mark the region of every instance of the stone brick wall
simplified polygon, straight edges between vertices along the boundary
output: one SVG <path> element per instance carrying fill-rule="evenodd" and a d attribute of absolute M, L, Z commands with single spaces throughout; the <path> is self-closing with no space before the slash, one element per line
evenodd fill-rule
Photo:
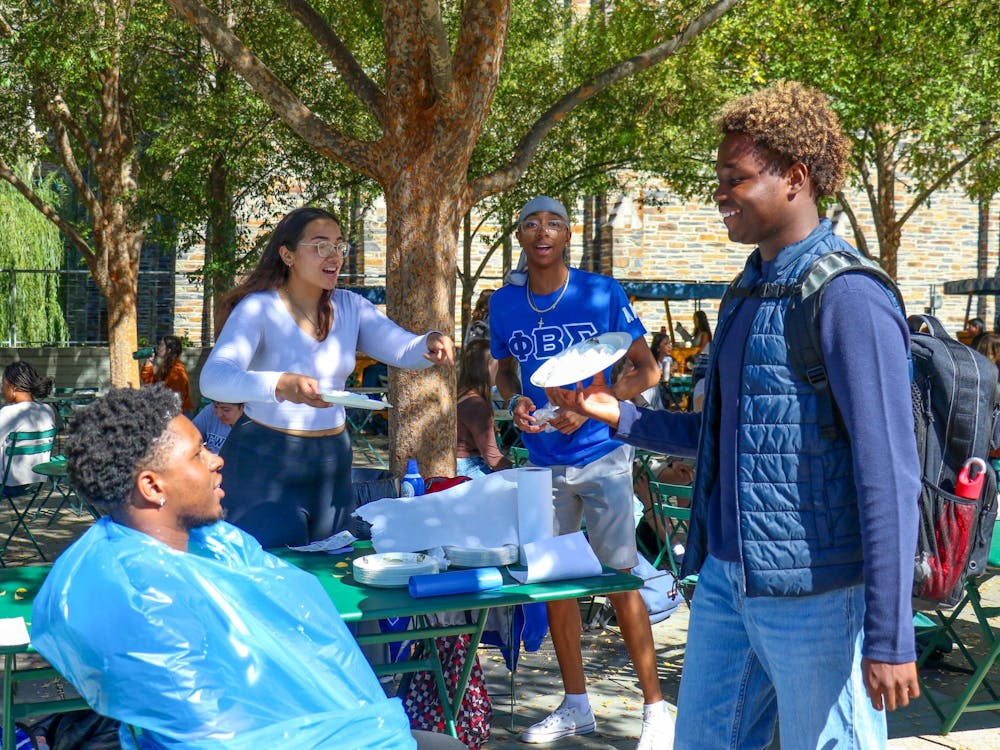
<path fill-rule="evenodd" d="M 729 243 L 715 207 L 707 202 L 683 200 L 657 190 L 657 205 L 645 205 L 641 194 L 617 197 L 615 215 L 608 218 L 614 230 L 613 266 L 615 278 L 640 280 L 729 281 L 741 270 L 750 248 Z M 976 276 L 977 206 L 958 190 L 935 194 L 931 204 L 916 212 L 903 229 L 898 278 L 909 312 L 922 312 L 929 301 L 929 287 L 942 282 Z M 385 261 L 385 206 L 379 201 L 366 216 L 365 279 L 351 282 L 384 285 Z M 201 337 L 201 286 L 192 284 L 183 290 L 178 280 L 175 330 L 198 344 Z M 944 296 L 944 306 L 936 311 L 950 331 L 958 330 L 964 321 L 966 296 Z M 657 302 L 640 302 L 635 305 L 648 330 L 654 331 L 667 324 L 664 306 Z M 877 239 L 862 194 L 852 196 L 853 207 L 862 222 L 872 251 L 877 252 Z M 473 296 L 473 303 L 481 290 L 500 286 L 501 254 L 496 252 Z M 582 256 L 580 210 L 571 208 L 575 222 L 570 262 L 577 264 Z M 671 309 L 673 320 L 689 326 L 696 302 L 672 302 Z M 177 272 L 183 273 L 200 269 L 201 253 L 196 249 L 178 258 Z M 995 269 L 1000 206 L 998 201 L 991 212 L 991 272 Z M 707 300 L 701 303 L 713 324 L 719 300 Z M 481 242 L 474 247 L 472 262 L 476 268 L 486 249 Z M 852 244 L 854 238 L 845 217 L 838 230 Z M 483 237 L 496 232 L 498 227 L 487 225 L 482 228 Z M 990 300 L 987 322 L 991 323 L 995 305 Z M 461 290 L 457 289 L 455 309 L 460 310 Z M 456 340 L 461 337 L 456 320 Z"/>

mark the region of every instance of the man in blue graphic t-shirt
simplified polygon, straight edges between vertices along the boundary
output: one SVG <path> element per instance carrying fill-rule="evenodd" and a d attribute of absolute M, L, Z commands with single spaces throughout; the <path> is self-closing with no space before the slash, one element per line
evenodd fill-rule
<path fill-rule="evenodd" d="M 627 447 L 611 438 L 607 425 L 569 411 L 557 415 L 546 425 L 537 424 L 532 412 L 546 405 L 545 391 L 530 384 L 531 375 L 548 359 L 572 345 L 604 332 L 627 332 L 633 339 L 626 355 L 636 367 L 614 385 L 618 398 L 629 399 L 658 382 L 659 369 L 644 338 L 645 330 L 615 279 L 567 267 L 562 256 L 571 236 L 566 209 L 559 201 L 542 195 L 528 202 L 520 212 L 516 234 L 528 266 L 524 284 L 511 283 L 496 291 L 490 300 L 490 352 L 499 362 L 496 384 L 523 436 L 531 465 L 552 468 L 556 533 L 578 532 L 584 516 L 591 545 L 602 564 L 627 571 L 638 563 L 633 520 L 631 466 Z M 562 703 L 549 717 L 527 729 L 520 738 L 527 743 L 545 743 L 562 737 L 594 731 L 596 725 L 586 692 L 580 644 L 582 624 L 576 600 L 547 603 L 550 628 L 566 692 Z M 671 746 L 674 726 L 660 690 L 648 613 L 637 590 L 610 596 L 640 683 L 645 705 L 639 750 Z"/>

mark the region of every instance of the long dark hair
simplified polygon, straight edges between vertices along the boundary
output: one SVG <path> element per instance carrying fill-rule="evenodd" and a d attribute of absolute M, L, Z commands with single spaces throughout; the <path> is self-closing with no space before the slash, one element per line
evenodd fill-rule
<path fill-rule="evenodd" d="M 661 332 L 654 333 L 654 335 L 650 344 L 650 348 L 655 361 L 659 363 L 661 356 L 659 352 L 660 345 L 664 339 L 668 339 L 669 337 L 667 333 Z"/>
<path fill-rule="evenodd" d="M 490 359 L 490 342 L 484 339 L 478 339 L 464 345 L 460 361 L 460 370 L 457 382 L 457 392 L 459 396 L 468 391 L 474 391 L 490 404 L 492 383 L 489 369 Z"/>
<path fill-rule="evenodd" d="M 48 376 L 42 377 L 29 362 L 15 361 L 5 367 L 3 374 L 3 378 L 14 390 L 29 393 L 33 399 L 45 398 L 51 393 L 53 385 L 53 378 Z"/>
<path fill-rule="evenodd" d="M 178 362 L 182 349 L 182 342 L 179 337 L 172 335 L 165 335 L 162 339 L 165 349 L 165 355 L 163 359 L 159 364 L 154 374 L 154 380 L 158 382 L 165 380 L 175 362 Z"/>
<path fill-rule="evenodd" d="M 707 315 L 703 310 L 698 310 L 694 312 L 693 320 L 695 329 L 693 333 L 696 339 L 699 333 L 704 332 L 707 336 L 707 340 L 708 342 L 712 341 L 712 332 Z"/>
<path fill-rule="evenodd" d="M 322 208 L 306 206 L 295 209 L 282 218 L 272 232 L 257 265 L 244 281 L 225 295 L 221 302 L 216 325 L 216 335 L 220 332 L 232 311 L 239 302 L 251 293 L 276 289 L 282 286 L 288 278 L 289 269 L 280 256 L 280 248 L 285 245 L 294 251 L 309 223 L 318 219 L 329 219 L 341 226 L 338 216 Z M 317 304 L 318 339 L 325 340 L 332 323 L 332 310 L 329 302 L 332 292 L 323 289 Z"/>

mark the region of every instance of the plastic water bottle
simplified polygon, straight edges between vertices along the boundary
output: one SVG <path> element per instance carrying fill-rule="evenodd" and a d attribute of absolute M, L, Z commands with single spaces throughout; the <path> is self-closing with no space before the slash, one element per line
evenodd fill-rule
<path fill-rule="evenodd" d="M 406 497 L 419 496 L 424 494 L 425 488 L 423 479 L 419 472 L 417 460 L 412 458 L 408 460 L 406 472 L 401 481 L 401 496 Z"/>
<path fill-rule="evenodd" d="M 965 499 L 979 499 L 982 493 L 983 482 L 985 478 L 986 464 L 984 460 L 977 457 L 972 457 L 966 461 L 959 473 L 956 483 L 955 494 Z"/>

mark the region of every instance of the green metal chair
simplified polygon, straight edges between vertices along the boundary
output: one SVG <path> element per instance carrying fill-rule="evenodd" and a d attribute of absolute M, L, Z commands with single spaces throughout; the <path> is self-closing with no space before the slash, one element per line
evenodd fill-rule
<path fill-rule="evenodd" d="M 11 542 L 17 534 L 19 529 L 23 529 L 25 535 L 33 545 L 43 561 L 47 559 L 27 524 L 28 515 L 42 487 L 45 483 L 44 478 L 30 484 L 9 486 L 7 484 L 15 457 L 50 454 L 53 448 L 57 429 L 53 427 L 47 430 L 37 431 L 17 431 L 9 433 L 4 447 L 5 455 L 3 474 L 2 493 L 14 513 L 15 522 L 0 550 L 0 565 L 5 566 L 4 556 Z M 24 498 L 28 498 L 22 510 L 16 501 Z"/>
<path fill-rule="evenodd" d="M 689 604 L 697 579 L 697 574 L 682 578 L 680 574 L 680 561 L 674 547 L 686 543 L 691 513 L 690 508 L 681 506 L 675 501 L 679 499 L 691 500 L 693 487 L 689 485 L 679 485 L 656 482 L 649 482 L 649 488 L 653 514 L 652 525 L 658 545 L 657 554 L 653 561 L 654 567 L 660 568 L 664 561 L 677 580 L 681 593 Z"/>
<path fill-rule="evenodd" d="M 955 645 L 973 673 L 963 691 L 947 711 L 937 698 L 923 685 L 921 692 L 942 722 L 941 735 L 949 734 L 964 713 L 1000 710 L 1000 683 L 990 681 L 1000 680 L 1000 633 L 994 633 L 988 619 L 998 613 L 984 607 L 979 587 L 992 576 L 1000 575 L 1000 518 L 995 524 L 986 572 L 982 576 L 970 577 L 965 582 L 966 594 L 951 612 L 936 611 L 937 624 L 921 613 L 914 616 L 918 638 L 924 645 L 918 657 L 918 666 L 923 666 L 936 650 L 947 650 L 948 645 Z M 978 660 L 965 643 L 956 627 L 959 616 L 967 607 L 971 608 L 988 649 Z M 973 701 L 980 693 L 982 700 Z"/>
<path fill-rule="evenodd" d="M 508 452 L 508 454 L 514 468 L 522 466 L 526 464 L 528 460 L 528 453 L 526 448 L 520 447 L 511 447 Z"/>

